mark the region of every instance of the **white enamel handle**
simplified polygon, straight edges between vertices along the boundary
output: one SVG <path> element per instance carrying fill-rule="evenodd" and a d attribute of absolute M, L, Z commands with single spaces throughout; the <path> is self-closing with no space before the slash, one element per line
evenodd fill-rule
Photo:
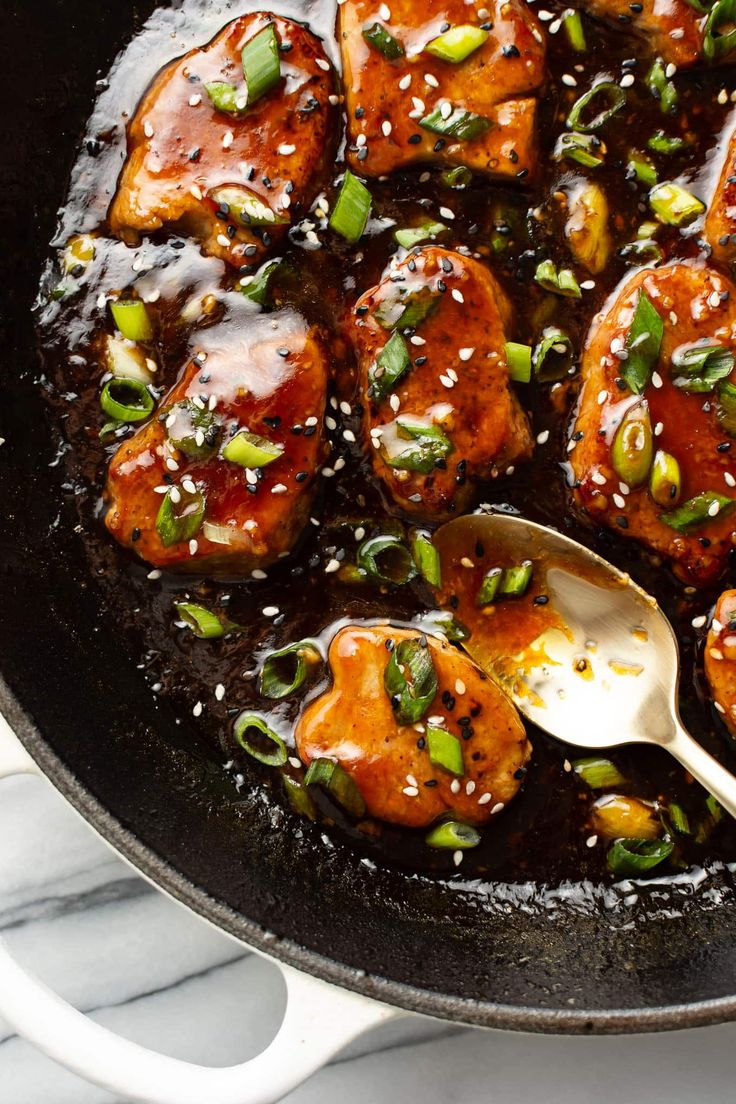
<path fill-rule="evenodd" d="M 126 1040 L 76 1010 L 18 964 L 0 938 L 0 1015 L 22 1036 L 69 1070 L 125 1099 L 150 1104 L 273 1104 L 313 1074 L 345 1045 L 370 1028 L 401 1013 L 392 1008 L 319 981 L 279 963 L 287 988 L 287 1004 L 283 1022 L 273 1042 L 259 1055 L 239 1065 L 226 1068 L 210 1068 L 168 1057 Z M 0 779 L 22 773 L 41 773 L 0 715 Z"/>

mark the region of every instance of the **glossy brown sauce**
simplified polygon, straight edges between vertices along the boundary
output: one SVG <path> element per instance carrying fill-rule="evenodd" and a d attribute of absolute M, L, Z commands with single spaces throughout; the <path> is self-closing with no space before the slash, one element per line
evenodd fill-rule
<path fill-rule="evenodd" d="M 541 106 L 540 176 L 532 188 L 498 186 L 478 178 L 465 191 L 446 188 L 434 168 L 426 179 L 421 167 L 383 182 L 370 181 L 374 211 L 367 235 L 354 250 L 318 224 L 319 249 L 298 230 L 292 231 L 283 266 L 272 285 L 274 308 L 287 305 L 327 331 L 335 363 L 333 453 L 313 514 L 321 524 L 308 526 L 293 556 L 269 570 L 267 580 L 147 577 L 150 568 L 113 544 L 103 528 L 99 496 L 112 447 L 100 443 L 99 381 L 103 371 L 95 338 L 106 324 L 97 300 L 102 293 L 134 285 L 143 296 L 158 288 L 157 387 L 169 388 L 188 356 L 208 337 L 201 323 L 181 324 L 188 304 L 212 292 L 224 302 L 225 321 L 238 325 L 239 304 L 220 290 L 235 280 L 219 261 L 203 257 L 193 243 L 160 233 L 133 249 L 105 236 L 104 218 L 123 159 L 123 124 L 159 66 L 206 40 L 244 7 L 191 4 L 155 13 L 104 83 L 72 181 L 56 247 L 81 230 L 99 232 L 96 258 L 81 283 L 58 302 L 48 297 L 61 280 L 53 263 L 44 280 L 38 316 L 46 363 L 46 383 L 53 422 L 60 429 L 68 492 L 78 507 L 81 536 L 105 597 L 107 622 L 125 650 L 136 656 L 152 693 L 171 696 L 185 724 L 195 726 L 215 770 L 227 763 L 233 786 L 262 789 L 268 799 L 288 808 L 278 776 L 235 748 L 232 719 L 246 707 L 270 713 L 272 726 L 289 739 L 298 710 L 320 689 L 323 667 L 299 694 L 274 706 L 257 695 L 255 675 L 267 651 L 303 637 L 329 637 L 350 619 L 388 618 L 405 625 L 435 606 L 431 592 L 421 581 L 389 591 L 345 580 L 345 572 L 324 573 L 329 560 L 353 563 L 359 526 L 368 536 L 405 523 L 381 498 L 358 446 L 344 443 L 343 430 L 359 431 L 357 413 L 341 414 L 338 401 L 354 402 L 354 364 L 338 321 L 363 290 L 377 282 L 396 247 L 391 232 L 448 207 L 456 214 L 443 246 L 467 245 L 488 262 L 515 304 L 515 340 L 532 343 L 541 326 L 552 320 L 569 334 L 578 353 L 590 319 L 628 269 L 617 253 L 580 302 L 547 295 L 533 281 L 536 264 L 541 258 L 566 259 L 560 194 L 580 181 L 573 169 L 548 157 L 562 125 L 557 118 L 598 75 L 617 80 L 628 70 L 637 77 L 624 109 L 605 127 L 606 160 L 594 176 L 608 194 L 616 250 L 631 240 L 648 213 L 645 190 L 624 180 L 629 148 L 660 128 L 687 137 L 687 149 L 669 157 L 653 155 L 664 178 L 691 174 L 695 192 L 706 195 L 709 164 L 732 107 L 716 102 L 727 72 L 678 74 L 679 114 L 666 120 L 642 80 L 650 61 L 636 38 L 585 18 L 587 53 L 571 55 L 564 33 L 547 36 L 550 82 Z M 550 435 L 514 473 L 478 489 L 477 499 L 521 512 L 536 521 L 557 526 L 622 567 L 656 597 L 676 627 L 683 657 L 682 710 L 685 721 L 706 747 L 734 769 L 736 760 L 731 739 L 706 697 L 700 656 L 703 634 L 689 623 L 711 607 L 717 592 L 688 592 L 667 569 L 636 546 L 586 526 L 569 512 L 564 434 L 576 391 L 576 378 L 560 386 L 534 383 L 517 389 L 536 434 Z M 462 878 L 483 874 L 506 881 L 606 880 L 605 847 L 586 847 L 593 794 L 565 765 L 570 750 L 532 729 L 534 751 L 523 790 L 463 861 Z M 347 837 L 375 861 L 445 874 L 453 870 L 451 853 L 427 849 L 423 834 L 374 823 L 359 831 L 331 807 L 322 806 L 327 832 Z M 629 783 L 622 791 L 647 799 L 677 800 L 696 820 L 705 795 L 664 752 L 637 747 L 611 753 Z M 199 641 L 188 629 L 176 628 L 172 602 L 186 595 L 224 614 L 245 629 L 220 641 Z M 727 817 L 702 847 L 687 839 L 679 844 L 676 865 L 701 864 L 707 857 L 736 858 L 736 828 Z M 667 257 L 693 257 L 700 251 L 695 230 L 662 229 L 657 238 Z M 333 24 L 332 4 L 318 4 L 306 14 L 313 29 L 327 37 Z M 278 13 L 304 17 L 304 9 L 280 4 Z M 508 247 L 494 254 L 499 221 Z M 562 75 L 573 75 L 578 87 L 566 87 Z M 547 5 L 558 15 L 565 5 Z"/>

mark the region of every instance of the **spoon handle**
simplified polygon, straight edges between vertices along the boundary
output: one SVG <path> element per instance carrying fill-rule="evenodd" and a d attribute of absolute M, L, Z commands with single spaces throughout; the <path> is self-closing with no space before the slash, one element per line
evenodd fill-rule
<path fill-rule="evenodd" d="M 668 749 L 693 776 L 707 789 L 732 816 L 736 818 L 736 777 L 724 767 L 695 740 L 678 720 L 675 732 L 671 740 L 666 745 Z"/>

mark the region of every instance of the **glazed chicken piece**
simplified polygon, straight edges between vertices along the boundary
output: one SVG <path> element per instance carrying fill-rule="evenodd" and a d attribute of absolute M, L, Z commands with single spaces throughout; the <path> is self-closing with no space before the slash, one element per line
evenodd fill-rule
<path fill-rule="evenodd" d="M 271 246 L 308 207 L 332 168 L 337 134 L 334 77 L 319 40 L 301 25 L 258 12 L 232 21 L 208 44 L 165 66 L 146 93 L 128 129 L 128 156 L 109 215 L 111 231 L 129 241 L 166 226 L 197 238 L 206 252 L 235 265 L 258 262 Z M 273 30 L 277 38 L 281 77 L 277 84 L 246 106 L 248 93 L 241 56 L 244 45 Z M 216 107 L 207 86 L 222 106 Z"/>
<path fill-rule="evenodd" d="M 481 264 L 458 253 L 429 246 L 404 258 L 384 279 L 357 302 L 352 323 L 352 339 L 357 353 L 361 397 L 365 412 L 363 431 L 375 473 L 398 506 L 408 511 L 438 518 L 463 510 L 474 496 L 474 480 L 494 477 L 516 461 L 530 456 L 532 445 L 528 422 L 510 385 L 504 350 L 511 313 L 510 305 L 491 273 Z"/>
<path fill-rule="evenodd" d="M 707 638 L 704 656 L 704 665 L 706 677 L 717 709 L 732 734 L 736 737 L 736 590 L 726 590 L 720 596 L 716 604 Z"/>
<path fill-rule="evenodd" d="M 383 175 L 417 162 L 435 161 L 462 165 L 491 176 L 528 178 L 536 164 L 536 95 L 545 77 L 545 45 L 536 18 L 521 0 L 495 0 L 485 8 L 470 7 L 462 0 L 397 0 L 390 5 L 390 18 L 383 19 L 386 7 L 371 0 L 347 0 L 338 9 L 338 32 L 343 62 L 348 128 L 347 161 L 356 171 L 369 176 Z M 453 62 L 433 54 L 442 44 L 431 45 L 446 30 L 471 25 L 478 43 L 463 61 Z"/>
<path fill-rule="evenodd" d="M 648 43 L 652 56 L 659 55 L 667 63 L 671 63 L 680 68 L 690 67 L 697 63 L 702 55 L 706 16 L 700 13 L 686 0 L 642 0 L 633 10 L 629 0 L 575 0 L 575 6 L 592 15 L 613 24 L 625 33 L 635 35 Z"/>
<path fill-rule="evenodd" d="M 470 824 L 481 825 L 496 817 L 517 793 L 532 749 L 518 715 L 508 698 L 463 653 L 440 639 L 403 629 L 351 625 L 340 630 L 331 643 L 328 657 L 333 678 L 332 687 L 308 705 L 297 725 L 295 736 L 300 757 L 306 764 L 319 757 L 333 757 L 353 777 L 372 817 L 409 827 L 424 827 L 443 814 L 451 813 Z M 436 678 L 436 692 L 419 721 L 409 724 L 399 722 L 384 682 L 386 668 L 404 641 L 416 649 L 428 648 Z M 430 759 L 430 749 L 436 758 L 433 729 L 449 734 L 455 754 L 461 756 L 454 772 Z M 408 662 L 399 650 L 395 655 Z"/>
<path fill-rule="evenodd" d="M 320 339 L 297 314 L 287 312 L 254 318 L 245 330 L 216 328 L 201 334 L 202 349 L 188 362 L 177 384 L 164 396 L 153 419 L 120 446 L 110 464 L 105 494 L 108 506 L 106 525 L 115 538 L 154 566 L 181 571 L 245 573 L 268 565 L 291 549 L 306 522 L 314 495 L 317 472 L 327 452 L 322 428 L 329 366 Z"/>
<path fill-rule="evenodd" d="M 697 263 L 641 270 L 625 280 L 593 322 L 587 338 L 582 363 L 583 386 L 572 431 L 570 460 L 575 480 L 574 498 L 595 523 L 607 525 L 623 536 L 635 538 L 673 562 L 676 573 L 690 584 L 705 585 L 719 575 L 736 540 L 736 458 L 733 355 L 736 345 L 736 287 L 717 272 Z M 661 321 L 661 346 L 649 366 L 651 377 L 639 395 L 626 383 L 657 330 L 656 315 Z M 656 314 L 635 332 L 634 315 L 646 306 L 642 292 Z M 710 348 L 713 353 L 704 367 L 698 360 Z"/>
<path fill-rule="evenodd" d="M 704 235 L 711 247 L 713 259 L 723 264 L 727 264 L 736 260 L 736 128 L 730 135 L 720 175 L 705 220 Z"/>

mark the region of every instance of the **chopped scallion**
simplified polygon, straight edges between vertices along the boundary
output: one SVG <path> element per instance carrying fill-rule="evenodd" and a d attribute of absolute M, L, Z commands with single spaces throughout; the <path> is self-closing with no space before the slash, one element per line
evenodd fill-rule
<path fill-rule="evenodd" d="M 501 567 L 494 567 L 485 573 L 476 597 L 475 603 L 477 607 L 482 607 L 492 604 L 495 600 L 500 584 L 503 572 Z"/>
<path fill-rule="evenodd" d="M 717 0 L 711 8 L 706 23 L 703 44 L 703 52 L 706 58 L 712 61 L 722 58 L 736 48 L 736 0 Z"/>
<path fill-rule="evenodd" d="M 465 771 L 462 746 L 460 741 L 456 736 L 444 729 L 430 725 L 428 725 L 426 731 L 426 738 L 429 757 L 432 764 L 440 767 L 452 774 L 458 776 L 463 776 Z"/>
<path fill-rule="evenodd" d="M 454 26 L 430 41 L 424 48 L 424 52 L 428 53 L 444 61 L 455 64 L 459 64 L 488 41 L 488 31 L 472 24 L 464 24 Z"/>
<path fill-rule="evenodd" d="M 420 575 L 432 586 L 441 587 L 441 571 L 440 556 L 431 539 L 431 534 L 419 530 L 413 535 L 411 548 L 413 557 Z"/>
<path fill-rule="evenodd" d="M 646 83 L 654 98 L 659 101 L 662 114 L 672 114 L 677 104 L 678 96 L 674 83 L 667 78 L 665 63 L 661 57 L 657 57 L 650 67 L 646 77 Z"/>
<path fill-rule="evenodd" d="M 283 781 L 287 797 L 292 808 L 295 812 L 313 821 L 317 819 L 317 810 L 311 797 L 305 785 L 301 781 L 283 773 Z"/>
<path fill-rule="evenodd" d="M 627 165 L 627 172 L 646 187 L 650 189 L 657 183 L 658 179 L 656 167 L 652 161 L 647 155 L 636 150 L 629 151 L 629 159 Z"/>
<path fill-rule="evenodd" d="M 470 638 L 471 634 L 466 625 L 455 618 L 451 611 L 441 610 L 433 610 L 421 616 L 421 623 L 426 626 L 429 633 L 442 635 L 450 642 L 462 642 Z"/>
<path fill-rule="evenodd" d="M 425 474 L 431 473 L 439 461 L 443 461 L 453 450 L 452 443 L 439 426 L 429 423 L 410 422 L 404 417 L 396 418 L 397 437 L 412 441 L 411 445 L 396 454 L 382 453 L 387 464 L 396 469 Z"/>
<path fill-rule="evenodd" d="M 546 290 L 567 298 L 581 298 L 582 294 L 578 283 L 572 270 L 564 268 L 559 270 L 551 260 L 547 259 L 538 264 L 535 273 L 535 280 Z"/>
<path fill-rule="evenodd" d="M 165 409 L 160 416 L 172 446 L 182 452 L 191 459 L 204 459 L 212 455 L 217 447 L 221 432 L 220 427 L 213 413 L 207 409 L 202 409 L 188 398 Z"/>
<path fill-rule="evenodd" d="M 410 367 L 410 359 L 408 349 L 404 338 L 398 331 L 394 331 L 376 357 L 375 366 L 369 370 L 369 391 L 376 404 L 392 391 L 398 381 Z"/>
<path fill-rule="evenodd" d="M 481 838 L 479 832 L 471 826 L 463 822 L 454 820 L 445 820 L 432 828 L 424 839 L 428 846 L 436 849 L 457 850 L 462 850 L 474 848 L 480 843 Z"/>
<path fill-rule="evenodd" d="M 572 765 L 575 771 L 591 789 L 602 789 L 612 787 L 617 787 L 624 784 L 626 780 L 614 763 L 607 759 L 598 757 L 592 757 L 574 761 Z"/>
<path fill-rule="evenodd" d="M 685 148 L 686 144 L 684 140 L 680 137 L 667 135 L 664 131 L 659 130 L 649 137 L 647 143 L 648 149 L 654 152 L 669 155 L 679 152 Z"/>
<path fill-rule="evenodd" d="M 281 66 L 279 52 L 279 42 L 274 25 L 269 24 L 246 43 L 242 50 L 242 67 L 247 86 L 247 104 L 251 105 L 278 84 L 281 78 Z"/>
<path fill-rule="evenodd" d="M 119 299 L 111 302 L 110 307 L 113 319 L 117 328 L 124 337 L 132 341 L 149 341 L 153 335 L 153 329 L 146 306 L 141 300 L 133 299 L 127 300 Z"/>
<path fill-rule="evenodd" d="M 377 21 L 363 28 L 363 38 L 368 44 L 389 60 L 396 60 L 404 56 L 405 51 L 400 42 L 380 23 Z"/>
<path fill-rule="evenodd" d="M 305 785 L 318 787 L 324 791 L 345 811 L 358 820 L 366 814 L 366 804 L 354 779 L 338 762 L 327 758 L 315 758 L 310 764 L 304 779 Z"/>
<path fill-rule="evenodd" d="M 716 390 L 718 398 L 717 411 L 718 420 L 721 426 L 729 436 L 736 437 L 736 385 L 727 380 L 718 383 Z"/>
<path fill-rule="evenodd" d="M 306 679 L 310 667 L 320 662 L 321 656 L 315 645 L 310 640 L 301 640 L 274 651 L 265 658 L 259 677 L 259 692 L 262 696 L 276 700 L 287 697 L 301 687 Z"/>
<path fill-rule="evenodd" d="M 559 161 L 564 159 L 575 162 L 589 168 L 596 168 L 604 163 L 604 148 L 600 139 L 595 134 L 585 134 L 573 131 L 561 133 L 556 142 L 553 153 L 554 160 Z"/>
<path fill-rule="evenodd" d="M 203 639 L 214 639 L 224 636 L 225 628 L 219 617 L 202 605 L 189 602 L 176 602 L 175 607 L 179 619 L 187 624 L 196 637 Z"/>
<path fill-rule="evenodd" d="M 600 82 L 583 94 L 574 104 L 567 118 L 567 124 L 571 129 L 588 133 L 601 127 L 623 108 L 626 102 L 626 91 L 618 85 L 612 82 Z M 584 119 L 584 111 L 592 104 L 598 107 L 598 101 L 602 101 L 604 105 L 592 118 Z"/>
<path fill-rule="evenodd" d="M 690 835 L 690 825 L 688 816 L 684 809 L 678 804 L 674 802 L 670 802 L 667 807 L 667 818 L 674 832 L 680 835 Z"/>
<path fill-rule="evenodd" d="M 244 91 L 229 83 L 223 82 L 210 82 L 203 85 L 215 109 L 224 113 L 237 116 L 243 113 L 247 105 L 247 97 Z"/>
<path fill-rule="evenodd" d="M 527 589 L 531 580 L 533 572 L 533 565 L 531 561 L 525 560 L 521 564 L 506 568 L 503 570 L 498 590 L 498 597 L 522 597 Z"/>
<path fill-rule="evenodd" d="M 614 470 L 621 480 L 632 487 L 638 487 L 647 481 L 652 465 L 654 449 L 653 444 L 654 440 L 647 401 L 642 400 L 636 403 L 626 411 L 613 440 L 611 451 L 611 459 Z"/>
<path fill-rule="evenodd" d="M 489 119 L 459 107 L 455 107 L 448 116 L 439 106 L 419 120 L 419 125 L 425 129 L 443 136 L 454 138 L 460 141 L 468 141 L 476 139 L 485 134 L 492 125 Z"/>
<path fill-rule="evenodd" d="M 442 172 L 440 179 L 445 186 L 456 189 L 463 189 L 469 186 L 472 181 L 472 172 L 466 165 L 457 165 Z"/>
<path fill-rule="evenodd" d="M 565 32 L 570 46 L 575 52 L 582 53 L 586 52 L 587 46 L 580 12 L 569 8 L 562 16 L 562 20 Z"/>
<path fill-rule="evenodd" d="M 284 445 L 269 440 L 246 430 L 240 430 L 227 442 L 222 451 L 223 459 L 249 469 L 263 468 L 280 458 L 284 451 Z"/>
<path fill-rule="evenodd" d="M 664 331 L 664 322 L 644 290 L 640 290 L 629 330 L 626 339 L 627 359 L 621 363 L 620 374 L 634 393 L 642 394 L 650 382 L 653 372 L 658 360 Z"/>
<path fill-rule="evenodd" d="M 675 506 L 679 499 L 681 491 L 681 477 L 679 464 L 675 457 L 662 450 L 658 450 L 655 455 L 651 470 L 649 481 L 649 491 L 653 500 L 660 506 Z"/>
<path fill-rule="evenodd" d="M 260 762 L 269 766 L 283 766 L 287 759 L 287 748 L 282 738 L 272 730 L 261 716 L 254 713 L 244 712 L 236 720 L 234 728 L 234 735 L 237 742 L 247 753 Z"/>
<path fill-rule="evenodd" d="M 652 209 L 660 221 L 668 225 L 679 226 L 687 226 L 702 214 L 705 210 L 705 204 L 680 185 L 674 182 L 663 182 L 652 188 L 649 194 L 649 202 Z"/>
<path fill-rule="evenodd" d="M 532 350 L 529 345 L 513 342 L 505 342 L 504 348 L 509 377 L 514 381 L 527 383 L 531 380 L 532 357 Z"/>
<path fill-rule="evenodd" d="M 404 585 L 416 576 L 417 569 L 409 550 L 396 535 L 382 535 L 373 537 L 361 543 L 357 550 L 356 561 L 358 569 L 371 578 L 381 583 L 399 586 Z"/>
<path fill-rule="evenodd" d="M 574 350 L 570 338 L 562 331 L 555 327 L 545 327 L 540 340 L 535 347 L 532 358 L 535 376 L 540 382 L 551 382 L 559 380 L 565 377 L 569 374 L 574 362 Z"/>
<path fill-rule="evenodd" d="M 125 377 L 121 378 L 114 377 L 106 382 L 100 395 L 100 406 L 108 417 L 118 422 L 134 423 L 147 419 L 153 411 L 155 402 L 147 386 L 141 381 Z"/>
<path fill-rule="evenodd" d="M 346 170 L 340 190 L 329 220 L 330 227 L 351 243 L 357 242 L 364 232 L 370 212 L 372 200 L 371 193 L 366 187 L 350 170 Z"/>
<path fill-rule="evenodd" d="M 727 347 L 707 340 L 677 347 L 672 356 L 672 366 L 681 374 L 674 379 L 674 385 L 683 390 L 695 393 L 712 392 L 718 382 L 730 376 L 735 362 L 733 353 Z"/>
<path fill-rule="evenodd" d="M 394 232 L 394 237 L 398 244 L 407 249 L 411 248 L 421 243 L 435 238 L 447 231 L 448 227 L 442 223 L 428 220 L 416 227 L 400 229 Z"/>
<path fill-rule="evenodd" d="M 614 875 L 625 877 L 634 877 L 653 868 L 669 857 L 673 850 L 674 846 L 672 842 L 661 840 L 629 839 L 622 839 L 614 842 L 608 852 L 607 859 L 608 867 Z"/>
<path fill-rule="evenodd" d="M 156 528 L 162 543 L 166 547 L 194 538 L 201 528 L 205 510 L 205 498 L 199 490 L 192 493 L 180 488 L 170 488 L 164 497 L 156 518 Z M 172 500 L 172 490 L 177 491 L 176 502 Z"/>
<path fill-rule="evenodd" d="M 267 301 L 271 279 L 281 264 L 280 258 L 275 258 L 264 263 L 248 282 L 241 281 L 238 287 L 242 294 L 256 304 L 262 305 Z"/>
<path fill-rule="evenodd" d="M 696 529 L 731 510 L 736 506 L 736 501 L 713 491 L 704 491 L 690 499 L 674 510 L 660 515 L 660 519 L 667 525 L 679 532 L 686 533 Z"/>
<path fill-rule="evenodd" d="M 392 651 L 384 673 L 384 687 L 390 699 L 398 725 L 414 724 L 421 720 L 433 701 L 438 689 L 438 682 L 430 649 L 426 641 L 418 638 L 401 640 Z"/>

